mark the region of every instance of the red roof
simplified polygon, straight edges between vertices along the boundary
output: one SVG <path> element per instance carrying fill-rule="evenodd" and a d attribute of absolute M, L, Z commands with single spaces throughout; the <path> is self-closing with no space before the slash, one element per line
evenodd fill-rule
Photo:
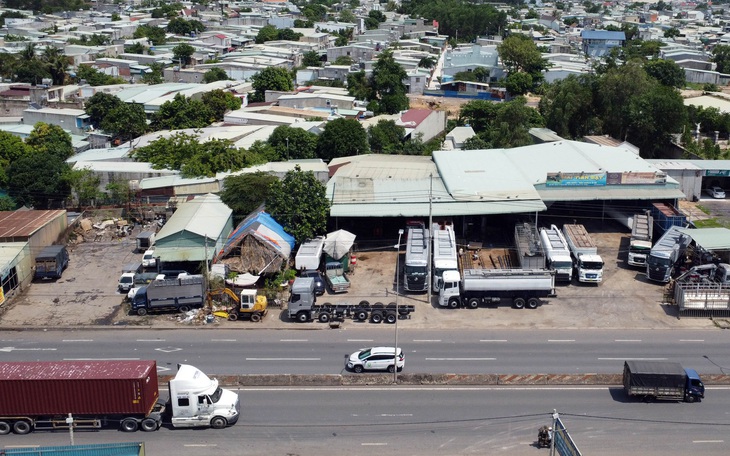
<path fill-rule="evenodd" d="M 430 115 L 432 111 L 427 109 L 410 109 L 401 115 L 401 123 L 413 122 L 418 125 L 426 119 Z"/>

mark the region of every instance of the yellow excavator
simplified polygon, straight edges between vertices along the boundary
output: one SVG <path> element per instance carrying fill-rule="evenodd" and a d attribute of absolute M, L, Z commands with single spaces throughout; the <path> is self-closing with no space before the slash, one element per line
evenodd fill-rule
<path fill-rule="evenodd" d="M 224 288 L 209 291 L 207 297 L 208 306 L 211 310 L 214 301 L 222 302 L 226 300 L 234 305 L 227 306 L 225 311 L 219 311 L 213 312 L 215 315 L 226 318 L 230 321 L 235 321 L 241 319 L 248 319 L 253 322 L 259 322 L 268 313 L 268 304 L 266 296 L 257 295 L 257 290 L 245 289 L 240 292 L 240 296 L 228 288 Z"/>

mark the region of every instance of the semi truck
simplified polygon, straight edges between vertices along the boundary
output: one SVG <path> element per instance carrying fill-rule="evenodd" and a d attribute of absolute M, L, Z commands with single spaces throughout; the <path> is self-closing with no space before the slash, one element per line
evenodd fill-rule
<path fill-rule="evenodd" d="M 414 305 L 398 305 L 394 303 L 385 304 L 379 303 L 371 304 L 367 301 L 361 301 L 357 304 L 337 304 L 325 303 L 320 305 L 316 303 L 316 297 L 314 279 L 307 277 L 296 278 L 292 285 L 287 307 L 287 311 L 289 318 L 302 323 L 313 321 L 318 321 L 322 323 L 327 323 L 333 321 L 343 321 L 348 318 L 357 321 L 369 321 L 373 323 L 395 323 L 397 319 L 409 318 L 410 314 L 416 310 Z"/>
<path fill-rule="evenodd" d="M 295 256 L 295 267 L 298 271 L 307 270 L 318 270 L 321 264 L 325 238 L 323 237 L 318 237 L 303 243 L 302 243 Z"/>
<path fill-rule="evenodd" d="M 698 373 L 694 369 L 683 368 L 681 364 L 674 362 L 660 361 L 630 360 L 624 362 L 623 381 L 624 390 L 629 397 L 639 397 L 645 400 L 652 399 L 670 400 L 692 402 L 698 401 L 704 398 L 704 385 Z"/>
<path fill-rule="evenodd" d="M 446 271 L 458 271 L 458 260 L 456 243 L 453 225 L 447 224 L 433 224 L 433 250 L 432 257 L 433 261 L 432 268 L 433 272 L 432 283 L 432 290 L 436 293 L 439 291 L 443 283 L 443 273 Z"/>
<path fill-rule="evenodd" d="M 719 264 L 708 264 L 695 267 L 678 277 L 674 285 L 674 301 L 678 308 L 680 314 L 697 311 L 730 311 L 730 265 L 725 263 Z"/>
<path fill-rule="evenodd" d="M 428 282 L 427 271 L 429 259 L 428 249 L 429 240 L 429 231 L 421 223 L 408 226 L 406 244 L 406 249 L 403 284 L 406 291 L 417 292 L 423 292 L 428 290 Z"/>
<path fill-rule="evenodd" d="M 523 269 L 544 269 L 546 260 L 545 256 L 538 232 L 534 224 L 527 223 L 520 223 L 515 225 L 515 241 L 520 267 Z"/>
<path fill-rule="evenodd" d="M 627 255 L 627 263 L 632 266 L 645 267 L 647 258 L 652 247 L 654 223 L 653 218 L 648 211 L 640 212 L 628 211 L 613 207 L 607 207 L 606 212 L 615 220 L 631 231 L 631 235 L 629 243 L 629 249 Z"/>
<path fill-rule="evenodd" d="M 604 263 L 598 252 L 597 246 L 592 239 L 583 225 L 579 224 L 565 224 L 563 227 L 563 233 L 573 258 L 574 264 L 574 268 L 579 282 L 590 283 L 600 283 L 602 280 L 603 268 Z"/>
<path fill-rule="evenodd" d="M 512 306 L 519 309 L 526 307 L 533 309 L 537 308 L 542 302 L 540 298 L 555 296 L 555 275 L 554 271 L 543 269 L 532 270 L 514 269 L 464 269 L 463 276 L 457 271 L 448 271 L 444 273 L 444 285 L 439 294 L 439 306 L 452 308 L 467 307 L 475 310 L 480 304 L 497 303 L 504 299 L 512 300 Z"/>
<path fill-rule="evenodd" d="M 150 311 L 175 310 L 185 313 L 194 308 L 203 306 L 206 299 L 206 285 L 203 275 L 181 275 L 176 278 L 166 278 L 151 281 L 148 285 L 141 287 L 131 300 L 131 310 L 141 316 L 147 315 Z"/>
<path fill-rule="evenodd" d="M 559 228 L 555 225 L 552 225 L 548 228 L 542 228 L 540 231 L 540 237 L 546 257 L 546 266 L 555 272 L 555 280 L 570 283 L 572 280 L 573 267 L 571 255 L 567 242 Z"/>
<path fill-rule="evenodd" d="M 658 282 L 667 283 L 671 278 L 678 264 L 684 261 L 687 247 L 691 240 L 690 236 L 683 232 L 680 226 L 675 225 L 670 227 L 652 248 L 647 259 L 646 270 L 646 275 L 647 279 Z"/>
<path fill-rule="evenodd" d="M 63 272 L 68 265 L 69 259 L 69 255 L 65 246 L 61 245 L 51 245 L 42 249 L 35 259 L 35 266 L 34 279 L 38 280 L 47 279 L 57 279 L 61 278 Z"/>
<path fill-rule="evenodd" d="M 112 426 L 129 433 L 140 429 L 147 432 L 156 431 L 169 414 L 174 427 L 208 427 L 221 428 L 235 423 L 238 419 L 239 405 L 237 393 L 219 388 L 216 380 L 211 380 L 196 368 L 188 365 L 178 365 L 178 373 L 169 383 L 171 401 L 167 404 L 160 402 L 156 360 L 81 360 L 67 361 L 1 362 L 0 368 L 0 434 L 27 434 L 37 429 L 68 429 L 69 423 L 65 420 L 72 418 L 75 429 L 95 429 Z"/>

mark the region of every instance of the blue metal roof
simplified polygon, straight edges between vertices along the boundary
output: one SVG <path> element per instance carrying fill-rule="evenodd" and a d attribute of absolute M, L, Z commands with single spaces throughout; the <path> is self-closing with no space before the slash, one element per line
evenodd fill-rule
<path fill-rule="evenodd" d="M 597 30 L 583 30 L 580 36 L 584 39 L 592 39 L 615 40 L 625 40 L 626 38 L 624 32 L 613 31 Z"/>

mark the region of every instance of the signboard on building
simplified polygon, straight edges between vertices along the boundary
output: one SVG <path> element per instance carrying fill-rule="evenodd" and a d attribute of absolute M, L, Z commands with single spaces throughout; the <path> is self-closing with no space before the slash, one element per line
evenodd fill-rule
<path fill-rule="evenodd" d="M 606 185 L 606 172 L 590 173 L 570 173 L 556 172 L 554 173 L 547 173 L 546 184 L 547 187 L 574 187 L 597 186 L 602 186 Z"/>
<path fill-rule="evenodd" d="M 715 176 L 726 177 L 730 176 L 730 170 L 705 170 L 705 176 Z"/>
<path fill-rule="evenodd" d="M 666 174 L 662 172 L 631 172 L 613 173 L 609 172 L 607 175 L 607 185 L 647 185 L 666 184 Z"/>

